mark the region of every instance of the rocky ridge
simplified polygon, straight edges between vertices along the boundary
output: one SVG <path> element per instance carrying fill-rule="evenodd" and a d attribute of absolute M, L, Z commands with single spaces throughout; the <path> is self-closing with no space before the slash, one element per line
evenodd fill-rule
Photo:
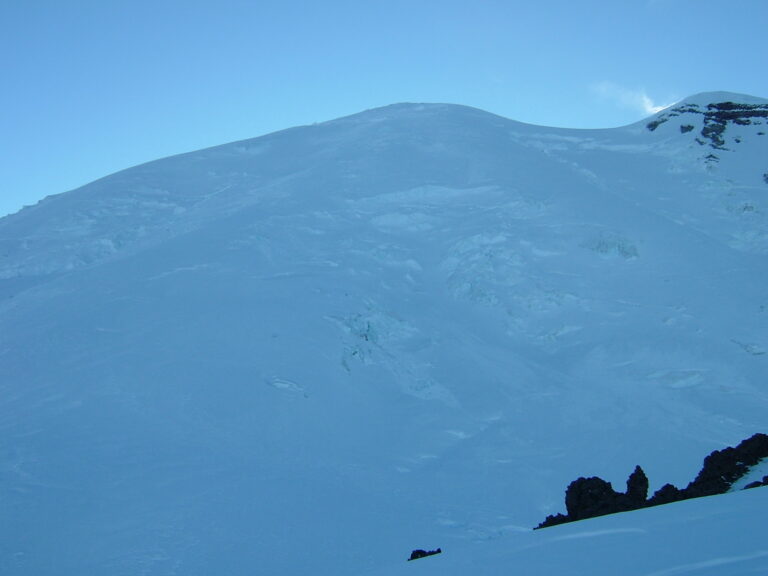
<path fill-rule="evenodd" d="M 757 464 L 768 457 L 768 435 L 757 433 L 736 446 L 713 452 L 705 458 L 702 469 L 694 480 L 684 489 L 680 489 L 671 484 L 666 484 L 647 499 L 649 481 L 639 464 L 628 479 L 626 493 L 616 492 L 610 483 L 598 477 L 578 478 L 567 487 L 565 498 L 567 514 L 549 515 L 536 529 L 614 513 L 634 510 L 689 499 L 726 493 Z M 761 480 L 746 485 L 745 489 L 768 485 L 768 475 Z"/>

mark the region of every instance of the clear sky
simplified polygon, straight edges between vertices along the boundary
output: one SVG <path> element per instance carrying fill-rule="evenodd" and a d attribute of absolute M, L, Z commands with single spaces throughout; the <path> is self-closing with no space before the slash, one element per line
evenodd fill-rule
<path fill-rule="evenodd" d="M 119 170 L 157 158 L 260 135 L 288 127 L 327 120 L 394 102 L 447 102 L 470 105 L 519 121 L 554 126 L 588 128 L 611 127 L 638 121 L 657 107 L 701 91 L 724 90 L 768 97 L 768 0 L 316 0 L 0 0 L 0 171 L 0 216 L 48 195 L 63 192 Z"/>

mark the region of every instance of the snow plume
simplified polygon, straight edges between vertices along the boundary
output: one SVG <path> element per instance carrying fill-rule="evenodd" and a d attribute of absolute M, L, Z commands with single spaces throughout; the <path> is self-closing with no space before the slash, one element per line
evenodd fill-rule
<path fill-rule="evenodd" d="M 624 108 L 636 110 L 648 115 L 656 114 L 674 103 L 658 104 L 651 99 L 643 89 L 629 89 L 618 85 L 609 81 L 603 81 L 593 86 L 593 91 L 601 97 L 612 101 Z"/>

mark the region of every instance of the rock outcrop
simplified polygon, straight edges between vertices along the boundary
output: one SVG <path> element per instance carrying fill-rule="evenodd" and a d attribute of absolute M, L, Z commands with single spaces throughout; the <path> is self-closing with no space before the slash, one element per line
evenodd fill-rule
<path fill-rule="evenodd" d="M 567 514 L 550 515 L 535 528 L 543 528 L 574 521 L 694 498 L 725 493 L 756 464 L 768 457 L 768 435 L 758 433 L 736 446 L 713 452 L 705 458 L 703 467 L 694 480 L 685 489 L 679 489 L 671 484 L 665 484 L 648 499 L 649 481 L 641 467 L 637 466 L 628 479 L 626 493 L 616 492 L 610 483 L 598 477 L 579 478 L 571 483 L 566 490 L 565 501 Z M 768 475 L 761 480 L 749 484 L 744 488 L 751 488 L 768 484 Z"/>
<path fill-rule="evenodd" d="M 565 499 L 567 515 L 560 514 L 548 516 L 537 528 L 541 528 L 618 512 L 633 510 L 645 506 L 648 488 L 648 480 L 641 467 L 637 466 L 627 481 L 627 491 L 623 493 L 615 491 L 610 483 L 598 477 L 578 478 L 567 487 Z"/>

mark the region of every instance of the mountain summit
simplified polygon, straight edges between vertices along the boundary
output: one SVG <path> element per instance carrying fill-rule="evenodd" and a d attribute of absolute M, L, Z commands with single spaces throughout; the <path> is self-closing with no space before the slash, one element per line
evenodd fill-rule
<path fill-rule="evenodd" d="M 443 546 L 444 554 L 412 564 L 449 561 L 450 547 L 514 536 L 560 508 L 563 485 L 586 472 L 620 483 L 639 461 L 649 476 L 681 485 L 697 471 L 702 455 L 768 429 L 765 379 L 768 254 L 768 101 L 714 92 L 690 98 L 638 124 L 610 130 L 570 130 L 526 125 L 472 108 L 443 104 L 401 104 L 157 161 L 129 169 L 0 219 L 0 565 L 4 574 L 355 574 L 381 566 L 415 548 Z"/>

